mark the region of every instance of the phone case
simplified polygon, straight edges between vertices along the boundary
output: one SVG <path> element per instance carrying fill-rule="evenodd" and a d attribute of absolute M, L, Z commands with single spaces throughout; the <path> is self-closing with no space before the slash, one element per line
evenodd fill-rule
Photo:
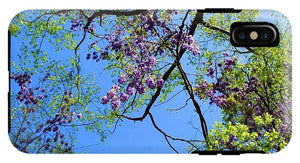
<path fill-rule="evenodd" d="M 211 154 L 219 153 L 230 154 L 248 152 L 273 153 L 282 150 L 289 142 L 292 132 L 292 58 L 291 27 L 286 17 L 277 11 L 269 10 L 244 10 L 222 9 L 192 10 L 77 10 L 27 10 L 15 15 L 9 26 L 9 71 L 10 77 L 9 108 L 9 137 L 13 146 L 22 152 L 29 153 L 188 153 Z M 230 44 L 230 25 L 234 22 L 271 22 L 278 28 L 280 35 L 280 44 L 275 47 L 235 47 Z"/>

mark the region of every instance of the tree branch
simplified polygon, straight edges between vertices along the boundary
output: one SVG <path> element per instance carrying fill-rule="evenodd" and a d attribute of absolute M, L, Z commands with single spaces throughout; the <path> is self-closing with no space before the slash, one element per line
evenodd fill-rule
<path fill-rule="evenodd" d="M 81 40 L 77 45 L 75 49 L 75 56 L 76 68 L 77 72 L 76 79 L 76 85 L 78 96 L 77 101 L 78 99 L 77 103 L 79 101 L 80 95 L 79 83 L 80 81 L 80 68 L 79 61 L 80 63 L 80 58 L 77 52 L 78 50 L 78 49 L 84 40 L 85 40 L 86 36 L 86 32 L 84 32 L 84 34 Z"/>
<path fill-rule="evenodd" d="M 107 15 L 124 16 L 132 16 L 140 14 L 147 11 L 148 10 L 133 10 L 129 11 L 123 10 L 117 11 L 119 10 L 99 10 L 99 11 L 94 13 L 92 16 L 88 17 L 86 25 L 85 25 L 84 29 L 87 29 L 89 25 L 90 25 L 94 18 L 98 17 L 102 17 L 102 15 Z"/>
<path fill-rule="evenodd" d="M 178 53 L 180 42 L 181 37 L 184 26 L 184 23 L 188 15 L 189 11 L 189 9 L 186 13 L 184 18 L 183 19 L 182 23 L 180 27 L 180 31 L 179 31 L 177 43 L 176 50 L 177 55 Z"/>
<path fill-rule="evenodd" d="M 186 103 L 182 106 L 178 108 L 174 109 L 166 109 L 169 111 L 178 111 L 184 108 L 188 105 L 188 101 L 192 98 L 188 98 L 185 102 Z"/>
<path fill-rule="evenodd" d="M 202 129 L 202 133 L 205 140 L 207 140 L 208 131 L 207 129 L 207 125 L 204 117 L 201 111 L 201 109 L 194 96 L 192 89 L 192 87 L 182 67 L 179 63 L 177 66 L 184 81 L 186 88 L 188 91 L 190 97 L 192 101 L 197 113 L 198 113 L 200 121 L 200 124 Z"/>
<path fill-rule="evenodd" d="M 148 113 L 152 123 L 155 128 L 156 129 L 161 133 L 163 134 L 169 146 L 177 153 L 179 153 L 170 143 L 168 140 L 169 137 L 171 139 L 174 140 L 186 142 L 194 146 L 191 142 L 204 142 L 200 140 L 188 140 L 179 138 L 175 138 L 167 134 L 163 131 L 157 126 L 153 117 L 151 113 L 150 112 Z"/>
<path fill-rule="evenodd" d="M 202 19 L 202 21 L 200 23 L 205 27 L 213 30 L 218 31 L 227 35 L 230 36 L 230 31 L 227 30 L 223 28 L 216 26 L 213 25 L 209 23 L 209 22 Z M 253 50 L 249 47 L 245 47 L 249 52 L 253 52 Z"/>
<path fill-rule="evenodd" d="M 137 120 L 141 121 L 146 117 L 149 112 L 150 109 L 158 97 L 160 93 L 162 88 L 158 88 L 155 93 L 152 97 L 149 104 L 147 106 L 145 110 L 145 111 L 141 117 L 138 117 L 134 118 L 122 115 L 123 117 L 128 119 L 130 120 L 139 121 Z M 178 55 L 176 60 L 175 60 L 170 68 L 164 73 L 163 77 L 162 77 L 165 82 L 167 80 L 169 76 L 177 65 L 179 61 L 185 52 L 187 50 L 181 48 Z M 197 13 L 195 18 L 193 21 L 189 31 L 188 35 L 194 35 L 194 33 L 199 22 L 201 22 L 201 19 L 203 19 L 203 14 L 198 12 Z"/>
<path fill-rule="evenodd" d="M 168 136 L 164 136 L 164 137 L 168 144 L 172 149 L 174 151 L 178 154 L 180 153 L 172 146 L 167 137 Z"/>

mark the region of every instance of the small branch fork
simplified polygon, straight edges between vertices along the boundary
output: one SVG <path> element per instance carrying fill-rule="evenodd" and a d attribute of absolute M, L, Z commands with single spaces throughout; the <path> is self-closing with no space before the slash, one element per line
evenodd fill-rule
<path fill-rule="evenodd" d="M 203 142 L 205 141 L 197 140 L 189 140 L 178 138 L 173 137 L 169 135 L 163 131 L 157 126 L 153 117 L 151 113 L 149 112 L 148 114 L 150 118 L 152 123 L 156 130 L 157 130 L 164 135 L 164 137 L 168 144 L 172 149 L 173 150 L 177 153 L 179 153 L 171 144 L 169 140 L 167 139 L 170 139 L 180 141 L 186 142 L 191 145 L 197 149 L 197 147 L 191 142 Z"/>

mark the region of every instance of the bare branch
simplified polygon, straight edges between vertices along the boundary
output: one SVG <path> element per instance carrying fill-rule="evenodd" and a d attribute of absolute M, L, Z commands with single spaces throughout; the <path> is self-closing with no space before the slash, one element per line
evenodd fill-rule
<path fill-rule="evenodd" d="M 163 131 L 157 126 L 153 117 L 151 113 L 150 112 L 148 113 L 152 123 L 155 128 L 166 137 L 171 139 L 174 140 L 186 142 L 188 143 L 193 142 L 204 142 L 206 141 L 198 140 L 193 140 L 195 139 L 188 140 L 180 138 L 176 138 L 169 135 Z"/>
<path fill-rule="evenodd" d="M 156 107 L 166 103 L 173 99 L 175 97 L 183 91 L 185 90 L 183 89 L 181 90 L 174 95 L 168 99 L 160 103 L 161 104 L 153 105 Z"/>
<path fill-rule="evenodd" d="M 164 136 L 164 137 L 168 144 L 172 149 L 174 151 L 178 154 L 180 153 L 172 146 L 167 137 L 168 136 Z"/>
<path fill-rule="evenodd" d="M 174 109 L 168 109 L 166 110 L 173 111 L 178 111 L 184 108 L 188 105 L 188 101 L 192 98 L 188 98 L 185 102 L 186 103 L 182 106 L 178 108 Z"/>

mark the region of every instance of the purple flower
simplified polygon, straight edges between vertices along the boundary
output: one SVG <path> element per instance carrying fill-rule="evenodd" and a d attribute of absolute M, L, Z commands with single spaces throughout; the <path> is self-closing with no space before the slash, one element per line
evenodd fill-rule
<path fill-rule="evenodd" d="M 120 42 L 115 40 L 112 44 L 112 48 L 113 50 L 118 51 L 121 49 L 121 43 Z"/>
<path fill-rule="evenodd" d="M 138 42 L 138 48 L 139 46 L 140 50 L 144 50 L 144 43 L 140 42 L 139 44 Z"/>
<path fill-rule="evenodd" d="M 234 68 L 230 65 L 228 66 L 226 65 L 224 69 L 224 70 L 227 69 L 230 71 Z"/>
<path fill-rule="evenodd" d="M 217 97 L 217 98 L 214 99 L 214 103 L 218 106 L 221 106 L 221 99 Z"/>
<path fill-rule="evenodd" d="M 203 91 L 204 90 L 207 88 L 207 82 L 205 81 L 201 83 L 200 87 Z"/>
<path fill-rule="evenodd" d="M 226 103 L 226 99 L 224 99 L 218 96 L 218 97 L 215 98 L 214 101 L 217 106 L 221 106 Z"/>
<path fill-rule="evenodd" d="M 137 79 L 139 79 L 141 74 L 140 75 L 140 71 L 138 69 L 134 69 L 133 72 L 134 77 Z"/>
<path fill-rule="evenodd" d="M 82 116 L 82 113 L 78 113 L 77 117 L 79 120 Z"/>
<path fill-rule="evenodd" d="M 214 71 L 212 67 L 211 67 L 206 70 L 209 72 L 208 75 L 209 76 L 213 78 L 214 77 L 213 73 L 214 75 Z"/>
<path fill-rule="evenodd" d="M 222 54 L 225 56 L 228 56 L 229 54 L 230 53 L 226 52 Z"/>
<path fill-rule="evenodd" d="M 40 99 L 42 99 L 42 95 L 39 94 L 38 97 Z"/>
<path fill-rule="evenodd" d="M 112 90 L 114 90 L 117 94 L 119 92 L 120 88 L 117 84 L 115 84 L 112 86 Z"/>
<path fill-rule="evenodd" d="M 120 84 L 124 84 L 126 81 L 127 75 L 120 75 L 120 76 L 118 80 L 118 81 Z"/>
<path fill-rule="evenodd" d="M 189 45 L 185 43 L 183 44 L 182 45 L 183 50 L 184 49 L 188 49 L 189 47 Z"/>
<path fill-rule="evenodd" d="M 53 133 L 54 132 L 58 131 L 58 127 L 55 125 L 52 129 Z"/>
<path fill-rule="evenodd" d="M 279 107 L 281 112 L 284 112 L 286 108 L 285 107 L 281 102 L 278 106 Z"/>
<path fill-rule="evenodd" d="M 237 141 L 237 137 L 232 135 L 230 135 L 229 138 L 229 142 Z"/>
<path fill-rule="evenodd" d="M 110 89 L 107 93 L 107 97 L 108 99 L 112 99 L 115 95 L 116 94 L 115 91 L 111 90 Z"/>
<path fill-rule="evenodd" d="M 282 63 L 285 68 L 288 68 L 289 67 L 288 63 L 284 62 Z"/>
<path fill-rule="evenodd" d="M 158 78 L 160 79 L 157 79 L 157 87 L 161 89 L 162 88 L 164 84 L 164 80 L 162 78 Z"/>
<path fill-rule="evenodd" d="M 225 65 L 229 65 L 227 66 L 233 65 L 233 60 L 231 59 L 225 59 Z"/>
<path fill-rule="evenodd" d="M 211 89 L 207 91 L 207 95 L 210 97 L 213 97 L 214 95 L 213 90 Z"/>
<path fill-rule="evenodd" d="M 243 92 L 239 91 L 238 90 L 238 95 L 241 96 L 243 96 Z"/>
<path fill-rule="evenodd" d="M 150 89 L 154 89 L 155 87 L 155 83 L 152 77 L 149 75 L 146 80 L 147 87 L 148 86 Z"/>
<path fill-rule="evenodd" d="M 93 60 L 94 58 L 94 60 L 98 58 L 98 55 L 94 55 L 92 58 Z"/>
<path fill-rule="evenodd" d="M 117 109 L 119 108 L 120 104 L 120 100 L 117 98 L 113 98 L 111 102 L 112 109 L 116 110 Z"/>
<path fill-rule="evenodd" d="M 74 116 L 71 116 L 69 120 L 69 123 L 73 121 L 74 120 Z"/>
<path fill-rule="evenodd" d="M 86 59 L 89 60 L 91 58 L 91 54 L 89 53 L 88 52 Z"/>
<path fill-rule="evenodd" d="M 201 52 L 198 47 L 196 48 L 192 50 L 191 50 L 194 56 L 195 55 L 200 55 L 201 53 Z"/>
<path fill-rule="evenodd" d="M 191 35 L 190 35 L 186 38 L 188 43 L 191 44 L 194 42 L 193 36 Z"/>
<path fill-rule="evenodd" d="M 149 70 L 149 66 L 148 68 L 147 65 L 144 63 L 140 63 L 138 66 L 141 74 L 143 74 Z"/>
<path fill-rule="evenodd" d="M 133 95 L 135 90 L 135 88 L 133 87 L 128 87 L 126 91 L 128 95 Z"/>
<path fill-rule="evenodd" d="M 137 90 L 139 94 L 144 94 L 145 92 L 145 86 L 142 84 L 139 85 Z"/>
<path fill-rule="evenodd" d="M 155 56 L 150 56 L 148 59 L 147 64 L 146 62 L 147 66 L 152 67 L 155 65 L 156 61 L 156 60 Z"/>
<path fill-rule="evenodd" d="M 127 101 L 129 96 L 128 94 L 124 93 L 123 92 L 120 96 L 120 100 L 123 102 Z"/>
<path fill-rule="evenodd" d="M 174 39 L 174 37 L 171 41 L 171 42 L 173 45 L 177 45 L 177 39 Z"/>
<path fill-rule="evenodd" d="M 141 13 L 140 18 L 141 20 L 145 22 L 146 20 L 147 22 L 147 17 L 142 14 Z"/>

